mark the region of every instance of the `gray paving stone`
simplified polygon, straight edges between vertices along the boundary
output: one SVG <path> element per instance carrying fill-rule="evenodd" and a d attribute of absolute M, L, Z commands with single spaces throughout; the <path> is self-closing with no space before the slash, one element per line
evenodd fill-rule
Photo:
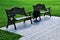
<path fill-rule="evenodd" d="M 14 30 L 13 24 L 12 26 L 11 24 L 7 30 L 6 27 L 4 27 L 0 28 L 2 30 L 8 31 L 14 33 L 24 36 L 25 37 L 23 37 L 18 40 L 60 40 L 60 31 L 59 33 L 60 29 L 60 17 L 56 17 L 52 16 L 52 17 L 47 16 L 43 17 L 45 16 L 40 17 L 43 19 L 41 21 L 37 23 L 33 22 L 33 25 L 32 23 L 31 25 L 29 20 L 25 22 L 27 23 L 24 24 L 23 22 L 17 23 L 16 22 L 17 30 Z"/>

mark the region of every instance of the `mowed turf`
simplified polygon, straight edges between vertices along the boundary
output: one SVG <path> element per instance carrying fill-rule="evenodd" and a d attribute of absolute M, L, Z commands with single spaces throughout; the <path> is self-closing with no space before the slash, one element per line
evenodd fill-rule
<path fill-rule="evenodd" d="M 44 0 L 46 1 L 42 0 L 0 0 L 0 25 L 1 27 L 7 25 L 7 17 L 5 11 L 5 9 L 9 9 L 16 6 L 17 7 L 24 7 L 26 12 L 28 11 L 32 11 L 33 9 L 33 5 L 35 5 L 39 3 L 44 4 L 45 4 L 47 8 L 50 7 L 51 7 L 51 14 L 55 16 L 60 16 L 60 8 L 59 10 L 60 6 L 60 1 L 58 0 Z"/>
<path fill-rule="evenodd" d="M 23 36 L 15 34 L 5 31 L 1 30 L 0 31 L 0 40 L 20 40 L 18 39 L 22 37 Z"/>

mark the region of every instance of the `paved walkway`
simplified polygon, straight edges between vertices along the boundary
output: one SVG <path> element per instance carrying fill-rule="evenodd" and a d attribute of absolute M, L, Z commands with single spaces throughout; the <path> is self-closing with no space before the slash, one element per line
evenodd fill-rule
<path fill-rule="evenodd" d="M 16 22 L 17 30 L 14 30 L 13 24 L 12 26 L 11 24 L 7 30 L 6 27 L 0 28 L 0 29 L 4 30 L 15 33 L 21 35 L 23 35 L 23 37 L 18 40 L 60 40 L 60 17 L 56 17 L 52 16 L 51 18 L 48 16 L 43 17 L 45 16 L 40 17 L 43 19 L 39 22 L 35 23 L 33 21 L 33 24 L 30 24 L 30 21 L 26 21 L 25 25 L 23 22 L 17 23 Z"/>

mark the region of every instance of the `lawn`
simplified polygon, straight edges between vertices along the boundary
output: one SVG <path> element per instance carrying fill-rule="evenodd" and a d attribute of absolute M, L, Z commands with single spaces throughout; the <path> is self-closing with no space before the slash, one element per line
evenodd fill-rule
<path fill-rule="evenodd" d="M 23 36 L 15 34 L 5 31 L 1 30 L 0 30 L 0 40 L 17 40 L 21 37 Z"/>
<path fill-rule="evenodd" d="M 16 6 L 19 7 L 24 7 L 25 9 L 25 11 L 32 11 L 33 9 L 33 5 L 40 3 L 47 5 L 45 6 L 47 7 L 51 7 L 52 12 L 50 13 L 55 16 L 60 16 L 60 11 L 59 13 L 60 9 L 59 10 L 60 6 L 60 1 L 58 0 L 44 0 L 46 1 L 42 0 L 41 1 L 39 0 L 1 0 L 0 3 L 0 25 L 1 27 L 6 25 L 7 23 L 7 17 L 5 11 L 5 9 L 9 9 Z"/>
<path fill-rule="evenodd" d="M 5 9 L 9 9 L 16 6 L 16 7 L 24 7 L 25 9 L 26 13 L 27 11 L 33 11 L 33 5 L 40 3 L 45 4 L 48 9 L 48 7 L 51 7 L 51 10 L 52 10 L 51 13 L 53 16 L 60 16 L 60 9 L 59 8 L 60 8 L 60 0 L 0 0 L 0 27 L 5 26 L 7 25 L 7 17 L 5 12 Z M 0 37 L 1 40 L 2 38 L 7 39 L 8 38 L 10 40 L 12 39 L 12 40 L 16 38 L 19 38 L 19 36 L 15 34 L 3 31 L 5 31 L 0 30 L 0 35 L 2 36 Z M 19 17 L 20 15 L 17 15 Z M 15 36 L 18 36 L 18 37 Z M 11 35 L 13 35 L 11 36 Z M 7 37 L 5 38 L 5 37 Z M 5 35 L 5 36 L 4 36 Z M 10 38 L 11 37 L 11 38 Z M 16 39 L 17 40 L 17 39 Z"/>

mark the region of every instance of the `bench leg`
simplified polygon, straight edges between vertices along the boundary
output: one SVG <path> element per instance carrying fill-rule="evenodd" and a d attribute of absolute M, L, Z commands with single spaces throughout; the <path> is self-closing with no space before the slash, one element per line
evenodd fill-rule
<path fill-rule="evenodd" d="M 44 13 L 44 17 L 45 15 L 47 13 Z"/>
<path fill-rule="evenodd" d="M 8 28 L 8 25 L 10 24 L 7 24 L 6 28 Z"/>
<path fill-rule="evenodd" d="M 30 20 L 32 25 L 33 24 L 32 21 L 31 17 Z"/>
<path fill-rule="evenodd" d="M 15 23 L 15 21 L 13 21 L 15 31 L 16 30 L 17 30 Z"/>
<path fill-rule="evenodd" d="M 50 16 L 51 18 L 51 13 Z"/>
<path fill-rule="evenodd" d="M 25 24 L 25 20 L 24 18 L 24 22 Z"/>
<path fill-rule="evenodd" d="M 36 19 L 37 21 L 37 18 Z"/>
<path fill-rule="evenodd" d="M 9 22 L 8 20 L 8 23 L 6 27 L 7 28 L 8 28 Z"/>
<path fill-rule="evenodd" d="M 14 24 L 14 29 L 17 30 L 15 23 Z"/>
<path fill-rule="evenodd" d="M 39 19 L 41 22 L 41 17 L 39 15 Z"/>

